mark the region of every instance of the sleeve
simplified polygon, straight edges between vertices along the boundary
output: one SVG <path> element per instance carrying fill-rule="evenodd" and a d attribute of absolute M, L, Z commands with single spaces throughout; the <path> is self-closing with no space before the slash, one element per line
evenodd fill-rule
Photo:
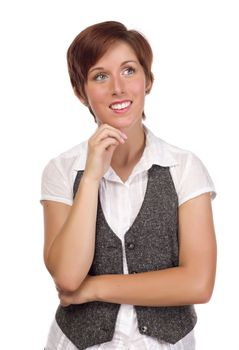
<path fill-rule="evenodd" d="M 66 173 L 57 158 L 54 158 L 47 164 L 44 170 L 42 175 L 41 186 L 41 197 L 40 202 L 44 200 L 50 200 L 64 203 L 71 206 L 73 201 L 72 196 L 72 189 L 70 185 L 69 180 L 67 177 Z"/>
<path fill-rule="evenodd" d="M 216 198 L 216 193 L 214 184 L 205 166 L 199 158 L 193 153 L 189 153 L 187 156 L 179 177 L 178 186 L 178 206 L 189 200 L 204 193 L 210 193 L 212 199 Z"/>

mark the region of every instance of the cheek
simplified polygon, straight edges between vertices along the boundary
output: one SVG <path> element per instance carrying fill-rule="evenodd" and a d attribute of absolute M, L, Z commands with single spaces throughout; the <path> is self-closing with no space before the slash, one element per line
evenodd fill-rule
<path fill-rule="evenodd" d="M 137 96 L 141 96 L 141 97 L 145 95 L 146 89 L 146 84 L 144 79 L 140 79 L 136 81 L 135 81 L 132 87 L 132 88 L 134 92 Z"/>
<path fill-rule="evenodd" d="M 90 105 L 94 105 L 103 102 L 105 102 L 106 96 L 106 94 L 103 88 L 99 88 L 101 89 L 94 89 L 91 91 L 87 91 L 88 103 L 89 101 Z"/>

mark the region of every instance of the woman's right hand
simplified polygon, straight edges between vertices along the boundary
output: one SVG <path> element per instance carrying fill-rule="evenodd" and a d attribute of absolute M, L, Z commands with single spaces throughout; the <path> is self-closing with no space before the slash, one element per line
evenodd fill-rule
<path fill-rule="evenodd" d="M 124 144 L 127 137 L 124 133 L 117 129 L 111 126 L 106 124 L 102 124 L 90 138 L 88 141 L 88 148 L 86 164 L 84 173 L 84 177 L 86 177 L 95 180 L 100 180 L 106 172 L 110 166 L 112 157 L 115 150 L 120 144 Z"/>

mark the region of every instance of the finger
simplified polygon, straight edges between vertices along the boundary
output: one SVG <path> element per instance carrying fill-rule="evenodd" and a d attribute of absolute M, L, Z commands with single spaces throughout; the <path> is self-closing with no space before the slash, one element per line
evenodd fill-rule
<path fill-rule="evenodd" d="M 119 134 L 122 138 L 127 139 L 127 135 L 119 129 L 113 127 L 107 124 L 106 123 L 102 129 L 102 130 L 106 130 L 104 129 L 112 131 L 119 133 Z"/>
<path fill-rule="evenodd" d="M 122 133 L 120 129 L 118 129 L 108 124 L 103 124 L 96 129 L 96 133 L 100 133 L 101 131 L 108 130 L 116 131 L 117 132 Z"/>
<path fill-rule="evenodd" d="M 108 125 L 106 125 L 105 128 L 102 129 L 102 133 L 105 130 L 111 133 L 115 133 L 119 135 L 119 137 L 123 138 L 125 140 L 127 139 L 127 135 L 125 133 L 118 129 L 112 127 Z"/>
<path fill-rule="evenodd" d="M 112 145 L 108 146 L 106 150 L 108 150 L 106 151 L 110 153 L 113 154 L 113 153 L 115 150 L 117 146 L 118 145 L 114 146 L 116 145 Z"/>
<path fill-rule="evenodd" d="M 119 130 L 111 127 L 106 126 L 100 130 L 96 133 L 92 139 L 93 142 L 99 142 L 106 138 L 111 137 L 116 138 L 119 142 L 124 143 L 127 138 L 127 136 Z"/>
<path fill-rule="evenodd" d="M 125 143 L 125 139 L 120 136 L 119 134 L 113 132 L 109 132 L 101 135 L 99 135 L 99 137 L 94 140 L 92 146 L 97 146 L 97 147 L 104 141 L 109 139 L 113 139 L 117 141 L 118 143 L 123 144 Z"/>
<path fill-rule="evenodd" d="M 119 142 L 116 139 L 112 138 L 108 138 L 104 140 L 99 144 L 98 149 L 99 151 L 104 150 L 109 150 L 109 147 L 117 148 L 115 147 L 119 146 Z"/>

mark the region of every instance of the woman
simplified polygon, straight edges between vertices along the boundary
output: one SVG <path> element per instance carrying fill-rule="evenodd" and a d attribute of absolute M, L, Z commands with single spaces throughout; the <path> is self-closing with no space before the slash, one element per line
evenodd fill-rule
<path fill-rule="evenodd" d="M 207 302 L 211 296 L 214 283 L 216 263 L 216 247 L 211 205 L 211 200 L 215 195 L 213 183 L 205 167 L 194 154 L 168 144 L 157 137 L 143 124 L 145 96 L 151 91 L 154 76 L 151 71 L 152 53 L 149 43 L 139 32 L 129 30 L 121 23 L 110 21 L 89 26 L 77 36 L 69 47 L 67 56 L 69 73 L 75 94 L 93 115 L 98 127 L 89 140 L 51 160 L 44 170 L 42 181 L 42 202 L 44 209 L 45 235 L 44 254 L 45 264 L 55 283 L 59 294 L 60 303 L 48 337 L 47 350 L 60 349 L 151 349 L 193 350 L 195 346 L 193 329 L 196 323 L 196 316 L 193 304 Z"/>

